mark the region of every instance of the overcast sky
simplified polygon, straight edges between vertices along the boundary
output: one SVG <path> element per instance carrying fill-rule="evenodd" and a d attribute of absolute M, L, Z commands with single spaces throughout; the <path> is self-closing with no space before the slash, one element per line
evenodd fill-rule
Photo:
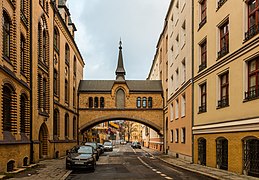
<path fill-rule="evenodd" d="M 75 36 L 76 42 L 83 57 L 85 63 L 84 74 L 84 79 L 115 79 L 115 72 L 117 65 L 119 40 L 122 39 L 124 67 L 126 71 L 126 79 L 146 79 L 148 75 L 155 53 L 158 39 L 163 28 L 165 18 L 170 1 L 171 0 L 68 0 L 68 6 L 71 14 L 72 20 L 75 24 L 77 29 Z"/>

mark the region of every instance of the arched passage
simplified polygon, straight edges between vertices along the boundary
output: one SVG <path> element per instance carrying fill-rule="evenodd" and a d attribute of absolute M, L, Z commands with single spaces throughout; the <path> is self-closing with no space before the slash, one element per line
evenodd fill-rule
<path fill-rule="evenodd" d="M 103 122 L 114 120 L 127 120 L 131 121 L 138 122 L 147 126 L 148 126 L 153 129 L 160 135 L 163 135 L 162 128 L 160 127 L 156 124 L 149 120 L 137 117 L 131 116 L 105 116 L 103 117 L 97 118 L 87 122 L 79 127 L 79 131 L 82 132 L 83 132 L 88 129 L 94 126 Z"/>

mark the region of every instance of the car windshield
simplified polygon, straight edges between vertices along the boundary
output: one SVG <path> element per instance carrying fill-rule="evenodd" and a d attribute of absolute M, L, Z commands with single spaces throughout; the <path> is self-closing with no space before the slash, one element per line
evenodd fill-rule
<path fill-rule="evenodd" d="M 109 146 L 113 145 L 110 143 L 112 142 L 104 142 L 104 145 Z"/>
<path fill-rule="evenodd" d="M 97 148 L 96 143 L 87 142 L 86 144 L 85 142 L 85 145 L 89 145 L 93 147 L 95 150 Z"/>
<path fill-rule="evenodd" d="M 81 146 L 75 149 L 76 153 L 85 154 L 92 154 L 92 147 L 90 146 Z"/>

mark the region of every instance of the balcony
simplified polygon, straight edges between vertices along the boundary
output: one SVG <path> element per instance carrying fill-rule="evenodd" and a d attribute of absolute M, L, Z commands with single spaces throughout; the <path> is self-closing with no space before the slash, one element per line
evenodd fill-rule
<path fill-rule="evenodd" d="M 205 103 L 200 106 L 199 107 L 199 112 L 197 113 L 201 113 L 206 112 L 206 103 Z"/>
<path fill-rule="evenodd" d="M 204 25 L 205 23 L 206 25 L 206 17 L 204 17 L 199 24 L 199 29 L 203 27 Z"/>
<path fill-rule="evenodd" d="M 219 9 L 222 5 L 223 7 L 223 4 L 228 0 L 220 0 L 218 1 L 218 5 L 217 9 Z"/>
<path fill-rule="evenodd" d="M 203 63 L 199 65 L 199 73 L 201 71 L 207 67 L 207 63 L 205 62 L 203 62 Z"/>
<path fill-rule="evenodd" d="M 245 92 L 245 100 L 250 100 L 257 99 L 259 96 L 259 88 L 255 89 L 254 87 L 253 90 L 248 90 L 250 91 Z"/>
<path fill-rule="evenodd" d="M 222 47 L 218 53 L 218 59 L 222 58 L 224 56 L 229 53 L 229 48 L 226 44 L 224 47 Z"/>
<path fill-rule="evenodd" d="M 245 34 L 245 40 L 243 41 L 246 41 L 250 39 L 259 33 L 259 26 L 258 25 L 255 25 L 251 26 Z"/>
<path fill-rule="evenodd" d="M 224 98 L 223 96 L 221 100 L 218 100 L 218 108 L 221 108 L 229 106 L 229 100 L 228 96 L 224 96 Z"/>

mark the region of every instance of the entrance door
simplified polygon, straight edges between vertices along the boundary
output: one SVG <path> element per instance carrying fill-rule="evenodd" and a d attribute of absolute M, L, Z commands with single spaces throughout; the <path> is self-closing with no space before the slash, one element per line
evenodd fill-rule
<path fill-rule="evenodd" d="M 48 153 L 48 133 L 47 128 L 45 124 L 43 124 L 40 129 L 39 136 L 39 143 L 40 141 L 39 148 L 39 158 L 42 159 L 47 157 Z"/>

